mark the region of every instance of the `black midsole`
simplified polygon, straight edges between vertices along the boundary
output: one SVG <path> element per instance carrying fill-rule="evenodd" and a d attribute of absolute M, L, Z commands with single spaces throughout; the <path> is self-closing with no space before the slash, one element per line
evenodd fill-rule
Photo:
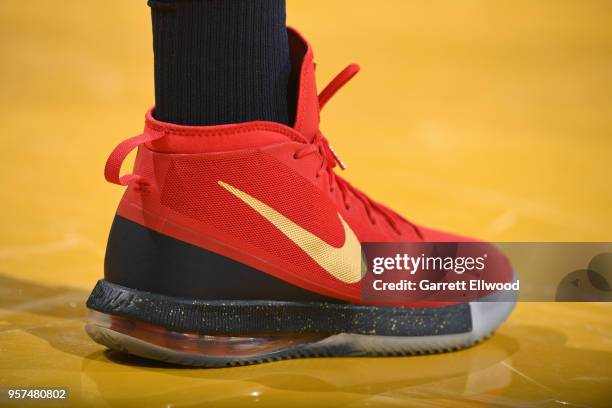
<path fill-rule="evenodd" d="M 456 334 L 470 332 L 472 328 L 470 307 L 467 303 L 436 307 L 369 306 L 323 302 L 291 301 L 242 300 L 238 301 L 185 299 L 127 288 L 104 280 L 99 280 L 86 303 L 88 307 L 99 312 L 125 317 L 176 331 L 210 334 L 238 335 L 276 333 L 347 333 L 392 336 L 424 336 Z"/>

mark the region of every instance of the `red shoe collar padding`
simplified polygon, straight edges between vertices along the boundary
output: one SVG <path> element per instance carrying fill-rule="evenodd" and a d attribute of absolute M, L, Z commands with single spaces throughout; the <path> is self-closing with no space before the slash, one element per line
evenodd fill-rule
<path fill-rule="evenodd" d="M 152 114 L 155 109 L 151 109 L 146 114 L 144 134 L 149 131 L 165 133 L 165 137 L 146 143 L 147 147 L 157 152 L 183 154 L 228 151 L 262 146 L 290 141 L 302 143 L 307 143 L 300 133 L 289 127 L 275 122 L 259 121 L 213 126 L 185 126 L 162 122 L 155 119 Z"/>

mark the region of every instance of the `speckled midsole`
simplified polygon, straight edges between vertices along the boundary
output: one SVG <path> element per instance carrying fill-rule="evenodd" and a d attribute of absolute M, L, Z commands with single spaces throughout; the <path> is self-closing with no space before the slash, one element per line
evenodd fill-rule
<path fill-rule="evenodd" d="M 344 333 L 385 336 L 432 336 L 468 333 L 472 331 L 473 323 L 470 304 L 466 303 L 434 307 L 371 306 L 323 302 L 297 302 L 254 300 L 216 300 L 212 301 L 180 298 L 140 291 L 100 280 L 87 301 L 87 306 L 94 311 L 156 326 L 177 332 L 190 332 L 211 335 L 286 334 L 301 334 L 310 333 L 326 335 Z"/>

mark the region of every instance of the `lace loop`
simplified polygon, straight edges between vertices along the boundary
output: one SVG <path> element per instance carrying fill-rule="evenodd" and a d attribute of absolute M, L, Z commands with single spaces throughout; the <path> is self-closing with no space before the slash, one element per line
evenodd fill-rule
<path fill-rule="evenodd" d="M 115 184 L 125 186 L 132 182 L 147 183 L 142 176 L 135 174 L 128 174 L 120 177 L 121 165 L 130 152 L 137 147 L 147 142 L 159 139 L 165 136 L 165 132 L 154 131 L 146 129 L 144 133 L 130 138 L 123 141 L 116 146 L 111 153 L 108 158 L 105 165 L 104 174 L 107 181 Z"/>
<path fill-rule="evenodd" d="M 322 110 L 323 108 L 332 97 L 347 83 L 360 71 L 360 66 L 354 63 L 349 65 L 334 78 L 323 90 L 318 96 L 319 104 L 319 109 Z"/>

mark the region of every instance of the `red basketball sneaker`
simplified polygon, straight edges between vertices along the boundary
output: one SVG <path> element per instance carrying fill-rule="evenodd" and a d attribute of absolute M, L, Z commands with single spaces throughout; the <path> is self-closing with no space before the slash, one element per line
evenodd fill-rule
<path fill-rule="evenodd" d="M 292 128 L 276 123 L 261 121 L 209 127 L 188 127 L 159 122 L 148 111 L 143 134 L 120 143 L 110 156 L 104 172 L 107 180 L 127 187 L 110 231 L 105 261 L 105 276 L 94 289 L 87 303 L 92 315 L 86 330 L 92 338 L 103 345 L 144 357 L 182 364 L 204 366 L 238 365 L 293 357 L 404 354 L 441 351 L 468 346 L 483 338 L 504 321 L 512 310 L 513 302 L 416 303 L 390 306 L 363 302 L 361 242 L 463 241 L 463 238 L 420 227 L 373 200 L 334 173 L 335 166 L 344 166 L 319 129 L 319 111 L 338 89 L 357 73 L 358 67 L 351 64 L 317 96 L 312 49 L 296 31 L 290 30 L 295 121 Z M 133 174 L 119 177 L 120 166 L 129 151 L 139 147 Z"/>

